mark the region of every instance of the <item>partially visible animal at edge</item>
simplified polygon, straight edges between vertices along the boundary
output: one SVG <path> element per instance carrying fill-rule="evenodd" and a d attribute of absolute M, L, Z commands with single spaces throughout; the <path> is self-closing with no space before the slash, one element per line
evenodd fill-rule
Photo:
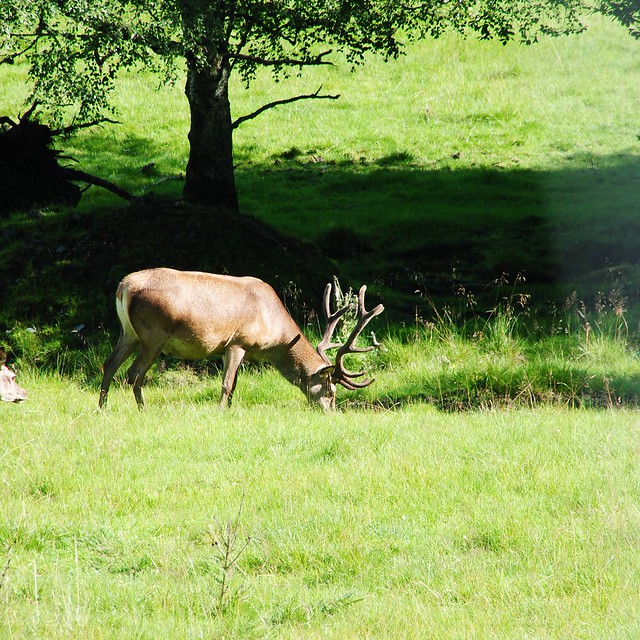
<path fill-rule="evenodd" d="M 7 357 L 4 349 L 0 348 L 0 398 L 2 401 L 18 403 L 27 400 L 27 392 L 16 383 L 16 374 L 6 366 Z"/>
<path fill-rule="evenodd" d="M 220 407 L 229 406 L 236 385 L 238 368 L 243 359 L 268 361 L 290 382 L 302 390 L 309 402 L 328 410 L 335 409 L 336 384 L 352 390 L 370 385 L 374 379 L 364 378 L 365 372 L 352 372 L 345 368 L 344 359 L 347 354 L 371 351 L 375 346 L 356 347 L 354 343 L 367 324 L 385 308 L 380 304 L 367 312 L 364 301 L 366 286 L 362 286 L 358 295 L 358 312 L 355 326 L 344 343 L 333 342 L 333 334 L 352 304 L 331 312 L 331 283 L 325 287 L 323 306 L 327 327 L 317 348 L 313 347 L 287 311 L 271 286 L 255 277 L 240 277 L 157 268 L 128 274 L 121 282 L 116 292 L 116 310 L 122 327 L 118 342 L 105 362 L 99 400 L 100 408 L 106 403 L 110 385 L 117 370 L 137 348 L 138 354 L 126 374 L 127 381 L 132 387 L 139 409 L 144 406 L 142 388 L 146 373 L 161 353 L 187 359 L 200 359 L 216 354 L 223 354 L 222 393 Z M 330 362 L 326 351 L 337 348 L 335 363 Z"/>

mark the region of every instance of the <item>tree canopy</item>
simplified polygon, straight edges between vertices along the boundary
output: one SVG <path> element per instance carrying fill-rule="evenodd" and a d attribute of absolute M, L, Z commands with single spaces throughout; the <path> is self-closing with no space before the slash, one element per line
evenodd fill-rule
<path fill-rule="evenodd" d="M 232 129 L 264 110 L 288 101 L 276 102 L 232 121 L 227 83 L 234 72 L 250 85 L 259 68 L 269 67 L 277 80 L 308 66 L 329 64 L 339 55 L 355 66 L 371 51 L 387 59 L 399 56 L 405 43 L 413 38 L 439 35 L 450 29 L 487 39 L 514 40 L 531 43 L 542 35 L 581 32 L 586 6 L 583 0 L 442 0 L 434 2 L 386 0 L 34 0 L 0 0 L 0 64 L 23 60 L 29 64 L 30 104 L 37 103 L 50 122 L 83 124 L 100 119 L 111 112 L 110 97 L 120 70 L 146 68 L 158 73 L 163 82 L 173 81 L 185 74 L 185 90 L 191 111 L 190 154 L 186 172 L 185 195 L 202 202 L 238 209 L 233 172 Z M 639 17 L 638 2 L 623 0 L 599 3 L 594 9 L 615 16 L 636 35 Z M 317 91 L 288 100 L 329 98 Z"/>
<path fill-rule="evenodd" d="M 617 20 L 628 29 L 634 38 L 640 38 L 640 0 L 602 0 L 595 5 L 598 11 Z"/>

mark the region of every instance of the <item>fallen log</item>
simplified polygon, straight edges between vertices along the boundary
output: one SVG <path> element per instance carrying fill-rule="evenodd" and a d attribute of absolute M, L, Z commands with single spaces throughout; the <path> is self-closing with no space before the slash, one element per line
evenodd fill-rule
<path fill-rule="evenodd" d="M 52 146 L 54 137 L 60 135 L 68 135 L 78 129 L 102 122 L 89 123 L 55 130 L 31 118 L 37 105 L 33 105 L 17 122 L 6 116 L 0 117 L 0 215 L 6 215 L 14 211 L 23 211 L 43 206 L 60 205 L 76 206 L 81 198 L 82 191 L 78 182 L 101 187 L 128 201 L 133 200 L 133 195 L 113 183 L 80 170 L 62 165 L 61 161 L 68 158 Z"/>

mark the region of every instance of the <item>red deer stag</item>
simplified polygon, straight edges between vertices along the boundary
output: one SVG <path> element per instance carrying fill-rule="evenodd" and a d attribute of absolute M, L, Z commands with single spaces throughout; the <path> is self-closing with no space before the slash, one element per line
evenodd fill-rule
<path fill-rule="evenodd" d="M 0 400 L 10 402 L 21 402 L 27 399 L 27 392 L 17 384 L 15 373 L 8 368 L 5 363 L 7 358 L 4 349 L 0 349 Z"/>
<path fill-rule="evenodd" d="M 336 383 L 351 389 L 367 387 L 374 379 L 354 380 L 363 376 L 365 372 L 351 372 L 344 367 L 343 359 L 347 354 L 371 351 L 374 347 L 355 347 L 354 342 L 370 320 L 384 310 L 382 304 L 367 312 L 364 305 L 365 285 L 359 291 L 357 324 L 344 344 L 332 342 L 332 336 L 342 317 L 353 305 L 348 305 L 332 313 L 330 307 L 331 283 L 325 288 L 324 307 L 327 325 L 324 336 L 316 349 L 311 345 L 270 286 L 257 278 L 220 275 L 198 272 L 184 272 L 166 268 L 156 268 L 133 273 L 122 279 L 116 294 L 116 307 L 121 325 L 120 337 L 113 351 L 105 362 L 99 401 L 100 408 L 106 403 L 109 387 L 118 368 L 138 348 L 139 352 L 127 373 L 127 382 L 131 384 L 139 409 L 144 405 L 142 387 L 146 373 L 161 353 L 189 359 L 199 359 L 215 354 L 223 354 L 223 371 L 221 408 L 230 404 L 236 383 L 238 368 L 243 358 L 267 360 L 290 382 L 301 389 L 309 401 L 327 410 L 335 408 Z M 337 349 L 335 365 L 331 363 L 326 354 L 329 349 Z"/>

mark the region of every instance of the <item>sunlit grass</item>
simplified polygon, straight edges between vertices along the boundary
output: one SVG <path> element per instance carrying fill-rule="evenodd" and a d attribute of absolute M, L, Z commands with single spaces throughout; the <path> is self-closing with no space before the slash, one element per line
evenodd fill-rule
<path fill-rule="evenodd" d="M 529 633 L 554 638 L 634 634 L 638 534 L 637 421 L 633 412 L 590 412 L 553 409 L 447 414 L 417 406 L 384 412 L 350 411 L 327 417 L 285 396 L 263 400 L 245 387 L 243 401 L 225 413 L 187 390 L 150 388 L 148 410 L 139 413 L 131 396 L 115 393 L 103 414 L 94 414 L 95 395 L 58 378 L 26 378 L 31 394 L 29 404 L 8 408 L 0 442 L 4 481 L 0 489 L 2 564 L 7 564 L 0 603 L 0 627 L 6 637 L 83 638 L 150 636 L 192 637 L 205 633 L 241 638 L 350 637 L 519 637 Z M 227 611 L 215 614 L 218 572 L 209 529 L 236 517 L 241 503 L 240 536 L 251 540 L 240 561 Z"/>
<path fill-rule="evenodd" d="M 325 93 L 341 93 L 339 102 L 300 103 L 268 113 L 262 122 L 250 123 L 238 131 L 237 144 L 242 158 L 245 144 L 250 151 L 249 162 L 269 161 L 269 154 L 260 150 L 279 145 L 283 151 L 294 148 L 335 161 L 373 162 L 402 152 L 418 166 L 462 168 L 479 164 L 536 168 L 557 167 L 557 161 L 580 161 L 580 153 L 596 157 L 613 143 L 621 153 L 635 147 L 635 124 L 631 105 L 638 102 L 627 73 L 637 73 L 637 45 L 613 27 L 597 21 L 598 28 L 582 37 L 547 40 L 533 47 L 478 42 L 452 36 L 411 46 L 406 56 L 386 65 L 374 61 L 358 69 L 350 78 L 344 74 L 346 68 L 338 62 L 335 69 L 313 71 L 299 79 L 273 86 L 265 74 L 249 91 L 238 93 L 235 102 L 238 113 L 252 110 L 252 103 L 322 85 Z M 459 162 L 452 162 L 452 155 L 460 153 Z M 300 149 L 302 139 L 309 148 Z M 592 64 L 585 61 L 596 55 Z"/>
<path fill-rule="evenodd" d="M 234 117 L 245 115 L 270 100 L 311 92 L 322 86 L 322 93 L 341 95 L 338 101 L 304 101 L 275 109 L 240 127 L 234 136 L 241 196 L 247 167 L 269 164 L 293 148 L 305 159 L 320 158 L 327 162 L 374 163 L 396 157 L 406 164 L 433 169 L 490 166 L 547 169 L 562 165 L 600 167 L 607 157 L 637 151 L 637 110 L 638 44 L 620 27 L 593 16 L 591 29 L 581 36 L 545 40 L 533 46 L 480 42 L 451 35 L 407 46 L 407 54 L 386 64 L 373 58 L 352 73 L 348 65 L 335 56 L 333 67 L 314 69 L 275 84 L 265 71 L 248 88 L 238 80 L 230 88 Z M 114 97 L 115 116 L 122 124 L 85 131 L 64 145 L 86 170 L 143 191 L 156 187 L 157 180 L 183 174 L 188 152 L 189 113 L 180 75 L 174 85 L 160 85 L 159 80 L 143 72 L 122 77 Z M 3 109 L 12 117 L 25 110 L 24 101 L 28 93 L 23 68 L 3 66 Z M 155 175 L 139 175 L 140 168 L 155 162 Z M 256 206 L 249 192 L 243 199 L 253 210 Z"/>

